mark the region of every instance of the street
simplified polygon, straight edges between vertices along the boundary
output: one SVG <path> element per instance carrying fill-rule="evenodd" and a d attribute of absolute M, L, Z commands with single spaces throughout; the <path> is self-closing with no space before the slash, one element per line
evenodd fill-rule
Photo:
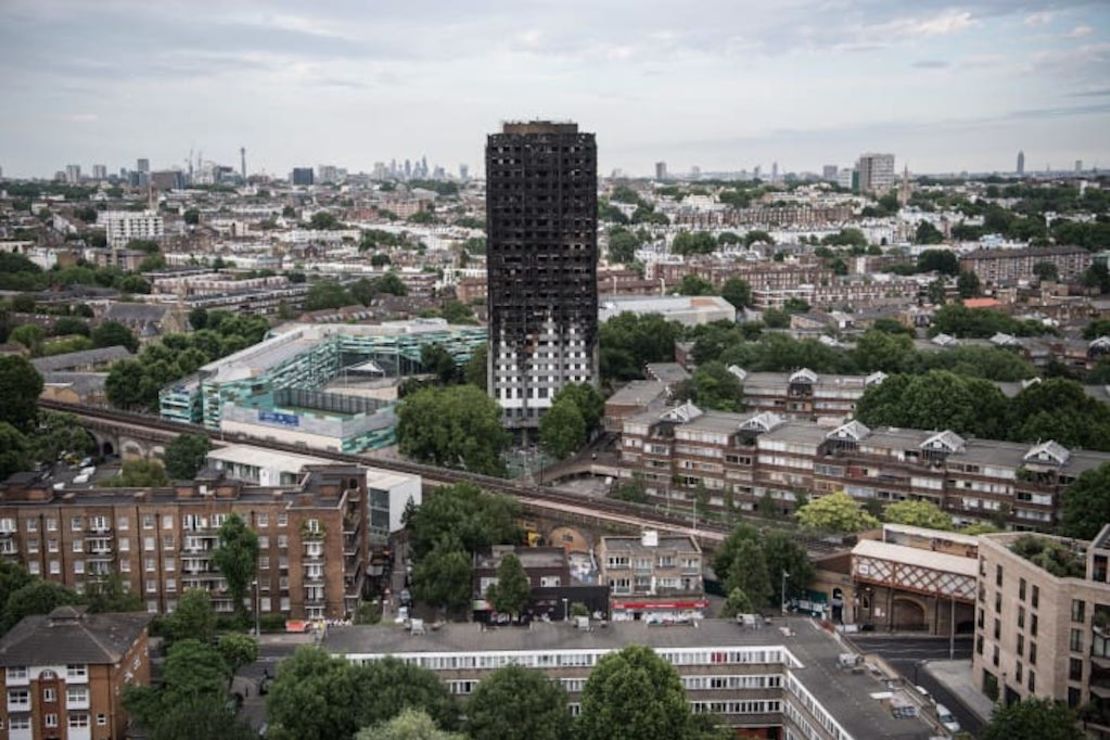
<path fill-rule="evenodd" d="M 844 636 L 862 652 L 878 654 L 905 678 L 929 691 L 935 701 L 947 707 L 960 723 L 962 729 L 977 736 L 982 728 L 982 723 L 959 699 L 918 666 L 925 660 L 949 660 L 949 639 L 945 637 L 900 637 L 885 635 L 852 634 Z M 973 639 L 969 636 L 957 636 L 955 643 L 954 659 L 970 661 L 973 647 Z"/>
<path fill-rule="evenodd" d="M 314 642 L 312 634 L 285 634 L 269 635 L 263 634 L 260 639 L 258 660 L 240 669 L 233 680 L 233 691 L 245 697 L 238 717 L 245 721 L 254 729 L 260 728 L 265 721 L 265 697 L 259 694 L 259 681 L 265 675 L 276 676 L 278 662 L 292 655 L 300 645 L 310 645 Z"/>

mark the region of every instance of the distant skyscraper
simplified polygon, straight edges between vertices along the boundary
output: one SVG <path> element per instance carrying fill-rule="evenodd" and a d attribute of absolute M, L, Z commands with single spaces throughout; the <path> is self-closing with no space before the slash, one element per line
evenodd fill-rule
<path fill-rule="evenodd" d="M 772 163 L 772 167 L 771 182 L 773 183 L 778 181 L 778 177 L 779 169 L 777 161 Z"/>
<path fill-rule="evenodd" d="M 406 180 L 412 178 L 412 165 L 410 160 L 406 159 L 404 163 L 404 177 Z"/>
<path fill-rule="evenodd" d="M 489 135 L 486 148 L 487 268 L 489 332 L 488 389 L 504 410 L 506 426 L 516 428 L 535 428 L 557 392 L 569 383 L 598 383 L 597 205 L 597 153 L 594 133 L 579 133 L 577 123 L 535 122 L 505 124 L 501 133 Z"/>
<path fill-rule="evenodd" d="M 839 187 L 848 190 L 852 190 L 856 172 L 853 168 L 842 168 L 837 172 L 836 182 Z"/>
<path fill-rule="evenodd" d="M 323 183 L 335 183 L 339 181 L 338 168 L 333 165 L 318 165 L 316 173 L 316 182 Z"/>
<path fill-rule="evenodd" d="M 761 175 L 761 165 L 756 165 L 753 169 L 753 179 L 759 179 Z"/>
<path fill-rule="evenodd" d="M 65 181 L 70 184 L 76 184 L 80 182 L 81 178 L 81 169 L 80 165 L 75 164 L 66 165 L 65 172 Z"/>
<path fill-rule="evenodd" d="M 1083 169 L 1083 163 L 1081 159 L 1076 159 L 1074 167 L 1075 173 L 1080 173 Z"/>
<path fill-rule="evenodd" d="M 106 165 L 100 164 L 94 164 L 92 168 L 92 177 L 96 180 L 107 180 L 107 169 Z"/>
<path fill-rule="evenodd" d="M 1023 150 L 1019 150 L 1017 157 L 1017 166 L 1016 173 L 1020 176 L 1024 175 L 1025 167 L 1025 156 Z"/>
<path fill-rule="evenodd" d="M 314 184 L 314 175 L 312 167 L 296 167 L 292 170 L 291 177 L 291 181 L 294 186 L 310 186 Z"/>
<path fill-rule="evenodd" d="M 655 179 L 659 181 L 665 180 L 668 178 L 666 161 L 660 161 L 655 163 Z"/>
<path fill-rule="evenodd" d="M 143 158 L 138 158 L 137 163 L 136 170 L 141 173 L 150 173 L 150 164 L 149 159 Z"/>
<path fill-rule="evenodd" d="M 246 150 L 244 146 L 240 148 L 241 160 L 241 169 L 240 174 L 242 179 L 245 184 L 247 180 L 246 153 Z"/>
<path fill-rule="evenodd" d="M 690 175 L 692 179 L 699 179 L 701 175 L 701 171 L 699 166 L 693 165 L 690 170 Z"/>
<path fill-rule="evenodd" d="M 833 165 L 823 165 L 822 179 L 832 182 L 837 181 L 839 169 L 837 165 L 833 164 Z"/>
<path fill-rule="evenodd" d="M 459 174 L 459 179 L 464 182 L 468 181 L 469 177 L 469 169 L 467 164 L 461 163 L 458 168 Z"/>
<path fill-rule="evenodd" d="M 895 159 L 894 154 L 865 153 L 860 156 L 857 166 L 859 181 L 859 189 L 861 193 L 867 193 L 884 192 L 895 183 L 895 171 L 894 167 Z"/>

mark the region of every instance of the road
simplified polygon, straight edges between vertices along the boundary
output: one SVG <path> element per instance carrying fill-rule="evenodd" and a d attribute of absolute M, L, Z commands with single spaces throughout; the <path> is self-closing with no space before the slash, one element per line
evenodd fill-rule
<path fill-rule="evenodd" d="M 964 706 L 961 701 L 919 666 L 925 660 L 949 660 L 949 641 L 947 637 L 931 637 L 855 634 L 847 637 L 861 652 L 878 654 L 905 678 L 929 691 L 935 700 L 949 709 L 960 723 L 962 728 L 975 736 L 982 730 L 982 722 Z M 958 636 L 955 641 L 954 659 L 971 660 L 974 639 L 968 636 Z"/>
<path fill-rule="evenodd" d="M 267 674 L 272 677 L 276 675 L 278 663 L 291 655 L 300 645 L 313 644 L 312 635 L 269 635 L 263 634 L 259 644 L 259 657 L 257 661 L 241 668 L 234 678 L 232 691 L 246 697 L 238 716 L 256 730 L 265 722 L 265 697 L 260 695 L 258 688 L 260 679 Z"/>

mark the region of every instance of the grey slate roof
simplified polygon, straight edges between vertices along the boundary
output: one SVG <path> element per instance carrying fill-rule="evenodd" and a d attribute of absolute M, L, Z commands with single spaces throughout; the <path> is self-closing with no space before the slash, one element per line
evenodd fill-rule
<path fill-rule="evenodd" d="M 105 364 L 133 356 L 125 346 L 116 346 L 98 348 L 38 358 L 31 361 L 34 367 L 41 373 L 65 370 L 95 364 Z"/>
<path fill-rule="evenodd" d="M 88 614 L 85 607 L 62 606 L 47 615 L 34 615 L 23 618 L 7 635 L 0 639 L 0 667 L 40 665 L 91 664 L 116 664 L 139 636 L 153 616 L 145 612 Z"/>

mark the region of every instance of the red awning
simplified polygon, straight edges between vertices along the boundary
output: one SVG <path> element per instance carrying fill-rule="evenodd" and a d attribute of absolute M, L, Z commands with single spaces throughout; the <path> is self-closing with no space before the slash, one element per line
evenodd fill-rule
<path fill-rule="evenodd" d="M 692 600 L 688 601 L 614 601 L 610 604 L 612 609 L 638 610 L 672 610 L 695 609 L 707 608 L 710 603 L 706 600 Z"/>

